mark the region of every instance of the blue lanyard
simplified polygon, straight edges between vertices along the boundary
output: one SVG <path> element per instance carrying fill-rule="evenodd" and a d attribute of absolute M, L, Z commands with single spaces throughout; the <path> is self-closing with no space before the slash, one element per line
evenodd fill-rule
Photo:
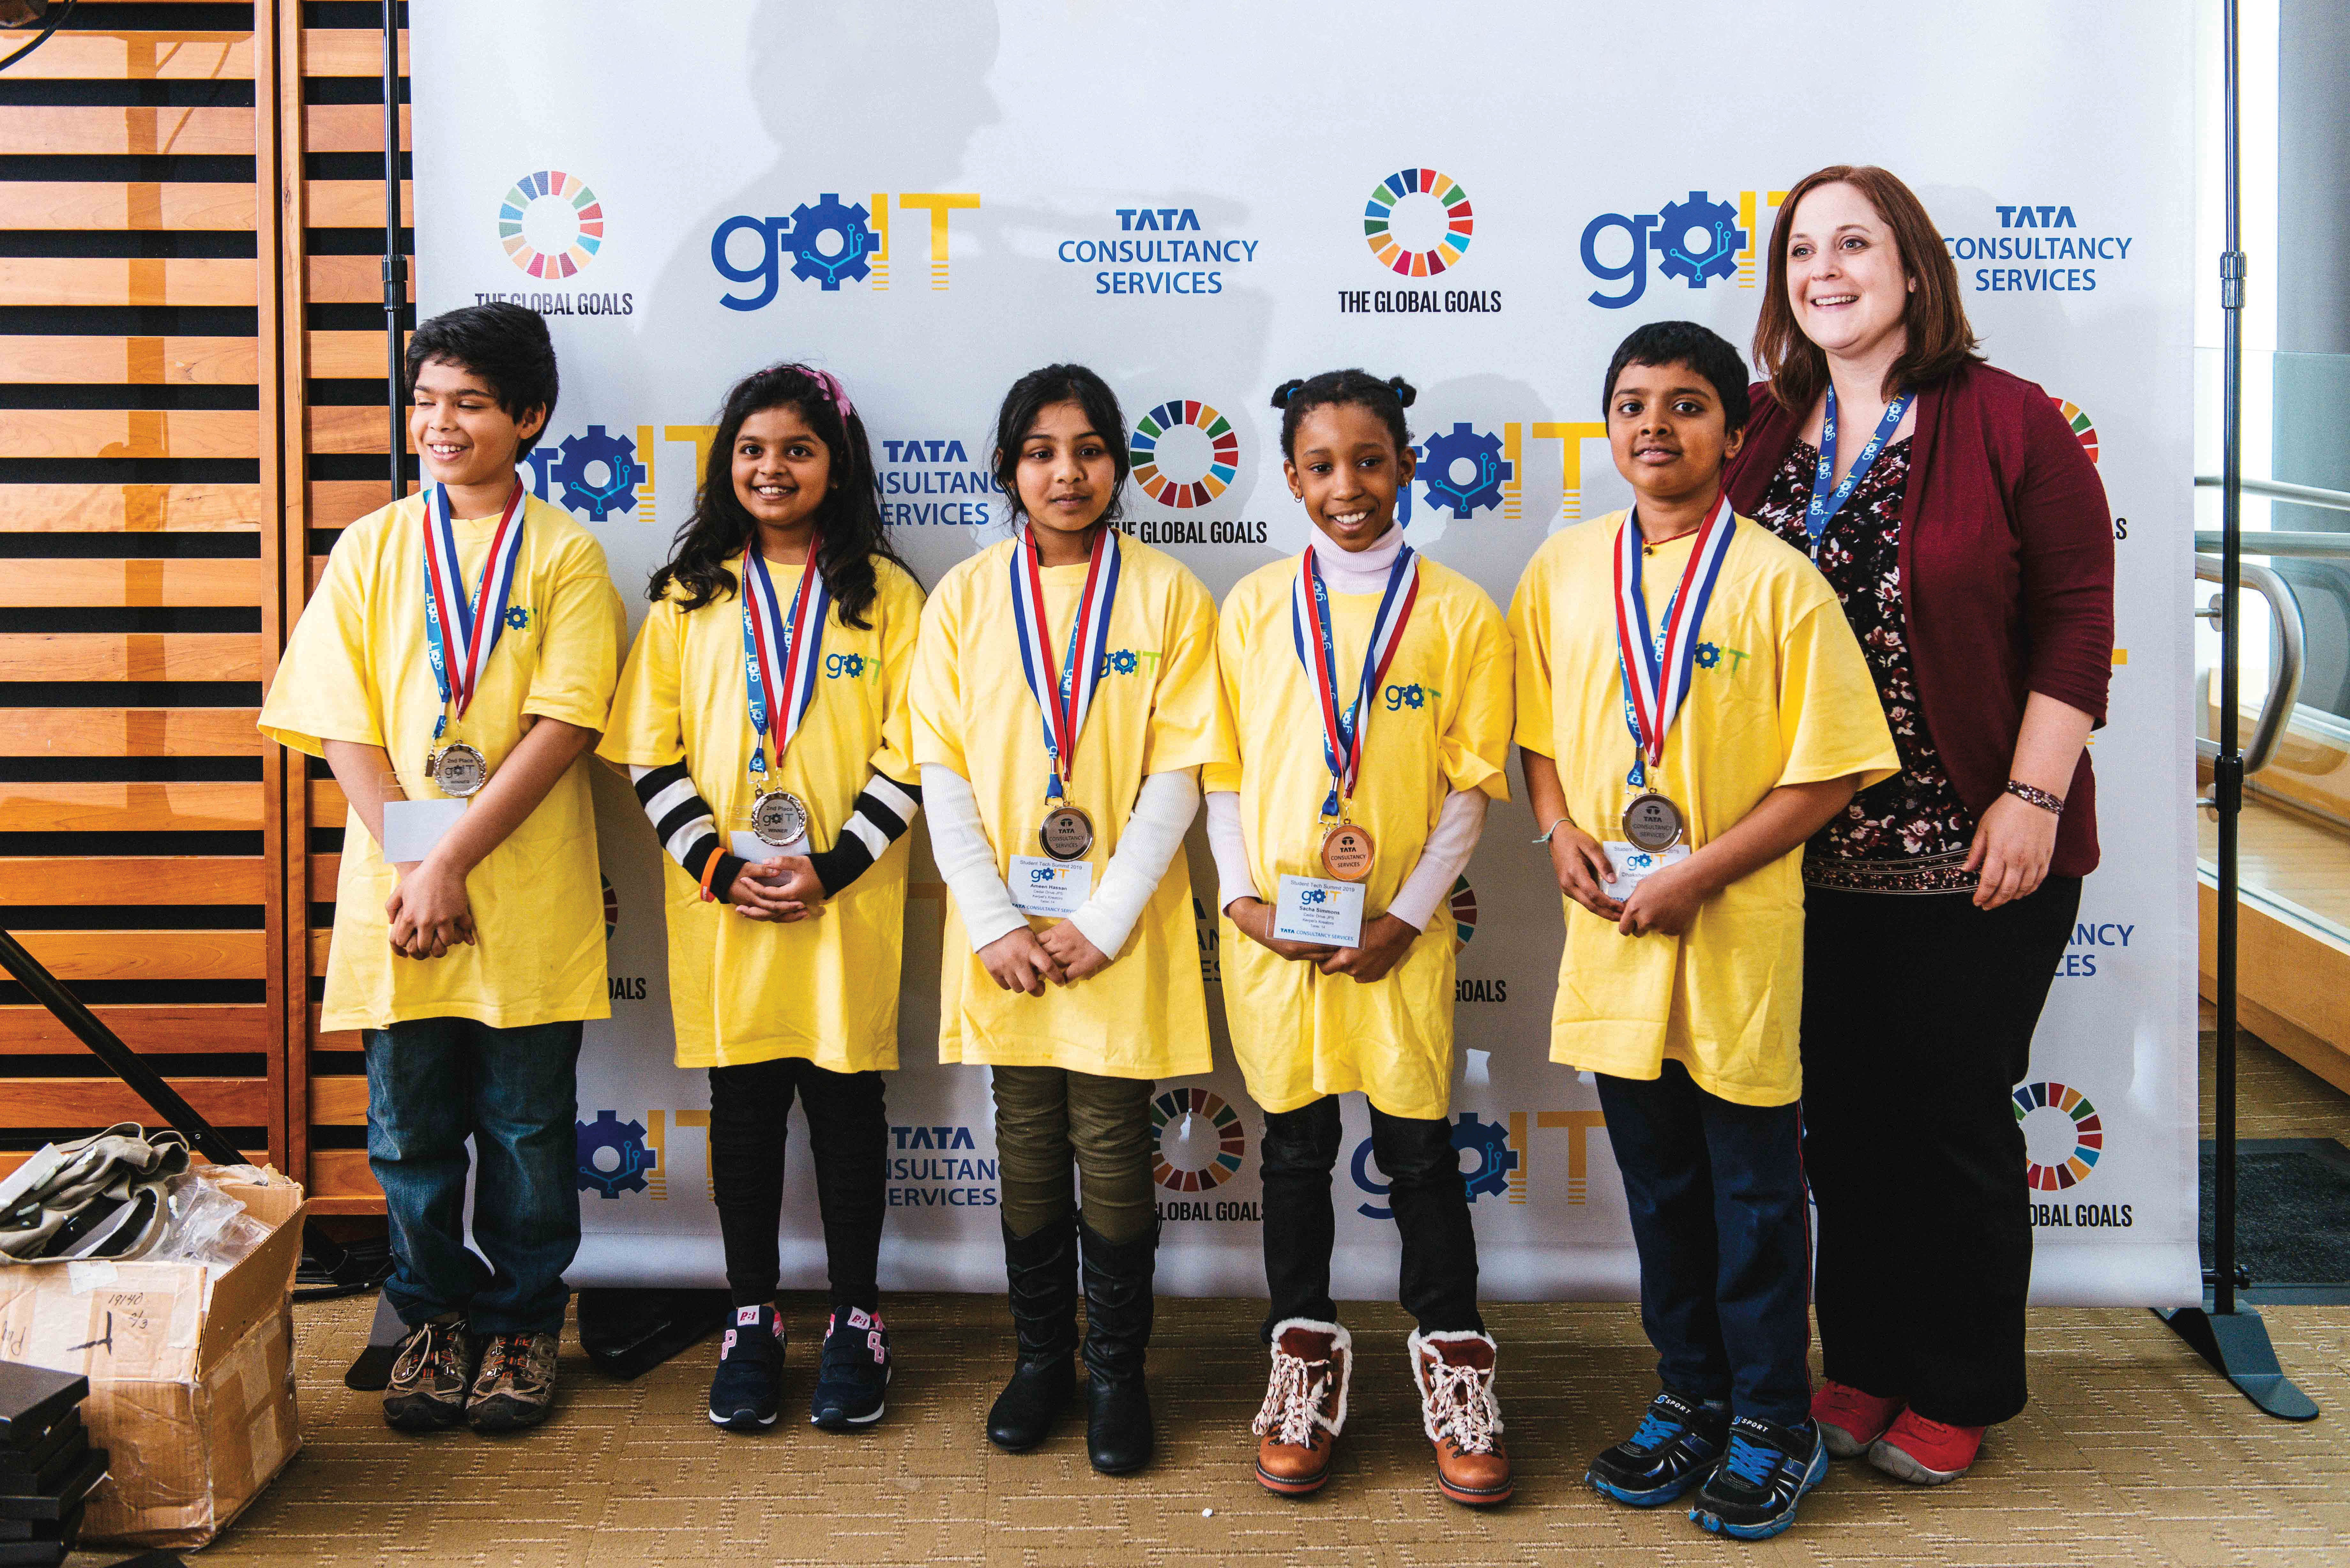
<path fill-rule="evenodd" d="M 1852 467 L 1840 483 L 1834 483 L 1837 441 L 1837 412 L 1835 393 L 1831 384 L 1825 395 L 1818 463 L 1804 521 L 1812 556 L 1816 560 L 1825 528 L 1873 466 L 1910 407 L 1916 394 L 1905 391 L 1888 405 L 1868 441 L 1862 448 Z"/>

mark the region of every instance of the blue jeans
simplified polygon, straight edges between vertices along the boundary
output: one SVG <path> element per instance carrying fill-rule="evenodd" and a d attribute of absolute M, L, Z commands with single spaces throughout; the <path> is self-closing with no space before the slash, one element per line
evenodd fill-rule
<path fill-rule="evenodd" d="M 1679 1062 L 1667 1060 L 1655 1081 L 1596 1075 L 1608 1136 L 1622 1176 L 1639 1262 L 1642 1324 L 1659 1355 L 1663 1387 L 1694 1401 L 1728 1401 L 1735 1414 L 1791 1427 L 1809 1417 L 1808 1220 L 1800 1149 L 1800 1106 L 1751 1107 L 1719 1098 L 1698 1086 Z"/>
<path fill-rule="evenodd" d="M 458 1017 L 407 1021 L 365 1033 L 370 1168 L 386 1196 L 394 1273 L 383 1288 L 401 1320 L 411 1326 L 451 1312 L 464 1314 L 475 1333 L 560 1333 L 568 1296 L 562 1276 L 576 1254 L 581 1235 L 577 1190 L 576 1069 L 583 1029 L 577 1021 L 502 1030 Z M 470 1136 L 476 1154 L 473 1237 L 488 1264 L 464 1245 L 464 1206 Z"/>

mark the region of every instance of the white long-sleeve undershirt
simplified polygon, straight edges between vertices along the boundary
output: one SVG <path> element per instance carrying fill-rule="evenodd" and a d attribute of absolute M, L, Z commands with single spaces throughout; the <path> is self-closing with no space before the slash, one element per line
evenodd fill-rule
<path fill-rule="evenodd" d="M 1184 770 L 1149 774 L 1144 780 L 1120 838 L 1089 898 L 1069 919 L 1096 948 L 1113 959 L 1123 947 L 1165 874 L 1200 806 L 1195 775 Z M 963 920 L 973 952 L 1025 924 L 996 867 L 996 851 L 989 840 L 970 783 L 950 767 L 930 763 L 921 768 L 934 857 Z"/>
<path fill-rule="evenodd" d="M 1422 931 L 1426 929 L 1440 902 L 1447 896 L 1472 854 L 1484 825 L 1489 798 L 1480 790 L 1451 792 L 1443 803 L 1417 862 L 1385 911 Z M 1218 867 L 1220 908 L 1227 908 L 1238 898 L 1265 896 L 1255 888 L 1236 792 L 1218 791 L 1207 795 L 1209 841 Z"/>

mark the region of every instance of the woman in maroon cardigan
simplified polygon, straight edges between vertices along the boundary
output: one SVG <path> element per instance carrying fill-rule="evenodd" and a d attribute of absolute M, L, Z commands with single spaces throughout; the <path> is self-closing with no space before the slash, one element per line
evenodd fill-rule
<path fill-rule="evenodd" d="M 2042 388 L 1981 362 L 1953 265 L 1917 196 L 1883 169 L 1831 166 L 1796 183 L 1779 210 L 1757 337 L 1756 415 L 1726 479 L 1733 506 L 1811 554 L 1840 597 L 1873 671 L 1905 771 L 1860 794 L 1806 847 L 1806 955 L 1802 1033 L 1806 1167 L 1820 1216 L 1814 1298 L 1827 1378 L 1813 1407 L 1830 1448 L 1917 1482 L 1946 1481 L 1972 1463 L 1984 1430 L 2025 1405 L 2024 1308 L 2032 1256 L 2024 1140 L 2010 1099 L 2098 851 L 2087 736 L 2104 720 L 2113 645 L 2111 518 L 2095 469 Z"/>

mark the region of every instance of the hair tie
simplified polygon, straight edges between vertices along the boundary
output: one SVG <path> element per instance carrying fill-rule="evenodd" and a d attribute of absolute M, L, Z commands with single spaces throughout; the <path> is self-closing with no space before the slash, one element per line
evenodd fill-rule
<path fill-rule="evenodd" d="M 853 414 L 855 410 L 838 378 L 830 371 L 823 369 L 810 369 L 809 374 L 825 390 L 844 420 Z"/>
<path fill-rule="evenodd" d="M 1293 379 L 1274 389 L 1271 400 L 1271 406 L 1284 410 L 1291 398 L 1306 384 L 1302 379 Z"/>
<path fill-rule="evenodd" d="M 1387 384 L 1397 399 L 1400 407 L 1409 409 L 1416 400 L 1416 389 L 1401 377 L 1398 376 L 1389 378 Z"/>

